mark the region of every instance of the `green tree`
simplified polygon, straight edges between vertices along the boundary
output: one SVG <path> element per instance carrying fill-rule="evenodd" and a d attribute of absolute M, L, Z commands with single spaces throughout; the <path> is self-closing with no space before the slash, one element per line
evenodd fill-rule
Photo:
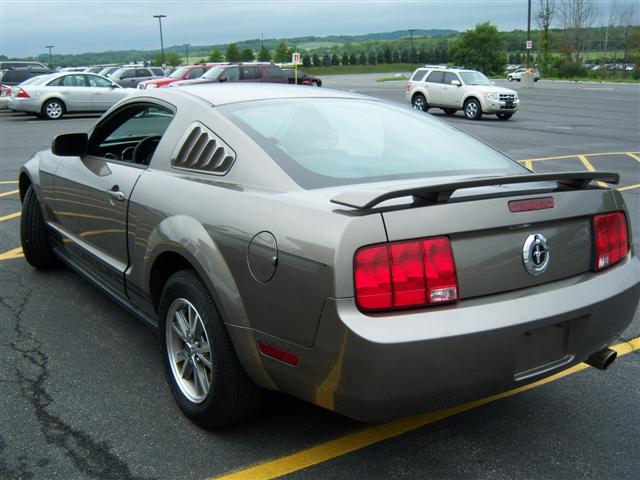
<path fill-rule="evenodd" d="M 322 66 L 322 63 L 320 58 L 318 54 L 317 53 L 313 53 L 312 58 L 312 63 L 314 67 L 317 67 Z"/>
<path fill-rule="evenodd" d="M 364 50 L 361 50 L 359 54 L 359 56 L 358 63 L 363 65 L 367 64 L 367 59 L 366 54 Z"/>
<path fill-rule="evenodd" d="M 243 62 L 251 62 L 254 60 L 254 56 L 253 52 L 250 48 L 246 48 L 242 50 L 240 55 Z"/>
<path fill-rule="evenodd" d="M 213 48 L 215 49 L 212 49 L 209 55 L 209 61 L 212 62 L 221 62 L 223 58 L 221 51 L 217 48 Z"/>
<path fill-rule="evenodd" d="M 336 66 L 339 64 L 339 60 L 337 54 L 333 53 L 330 58 L 330 63 L 332 66 Z"/>
<path fill-rule="evenodd" d="M 388 64 L 392 63 L 392 52 L 390 47 L 388 43 L 387 42 L 384 46 L 383 53 L 383 62 L 379 62 Z"/>
<path fill-rule="evenodd" d="M 230 44 L 229 44 L 225 53 L 225 58 L 227 62 L 231 62 L 232 63 L 240 61 L 241 57 L 240 53 L 237 48 L 236 44 L 232 43 Z"/>
<path fill-rule="evenodd" d="M 174 66 L 174 67 L 181 64 L 182 63 L 182 59 L 178 53 L 174 52 L 168 52 L 165 56 L 165 63 L 170 66 Z"/>
<path fill-rule="evenodd" d="M 155 55 L 153 61 L 152 59 L 152 63 L 153 65 L 162 66 L 162 53 L 160 52 Z"/>
<path fill-rule="evenodd" d="M 496 27 L 488 22 L 476 25 L 476 28 L 465 31 L 459 38 L 455 44 L 451 46 L 452 50 L 452 55 L 454 63 L 479 70 L 487 74 L 494 74 L 501 73 L 504 67 L 506 60 L 506 51 L 505 44 Z"/>
<path fill-rule="evenodd" d="M 349 57 L 349 64 L 352 65 L 357 65 L 358 63 L 358 56 L 354 53 L 352 52 Z"/>
<path fill-rule="evenodd" d="M 286 43 L 282 41 L 282 42 L 279 43 L 274 51 L 274 53 L 273 57 L 275 62 L 282 63 L 288 62 L 290 57 L 288 56 L 287 47 Z"/>
<path fill-rule="evenodd" d="M 311 67 L 311 58 L 308 54 L 304 54 L 303 56 L 302 54 L 302 61 L 303 67 L 307 68 Z"/>
<path fill-rule="evenodd" d="M 258 60 L 262 62 L 266 62 L 271 61 L 271 56 L 269 50 L 266 46 L 262 45 L 261 48 L 258 53 Z"/>
<path fill-rule="evenodd" d="M 330 54 L 325 52 L 325 53 L 322 58 L 322 65 L 325 66 L 329 66 L 331 65 L 331 61 L 332 59 Z"/>
<path fill-rule="evenodd" d="M 349 63 L 349 57 L 347 53 L 345 51 L 342 55 L 341 61 L 341 65 L 348 65 Z"/>

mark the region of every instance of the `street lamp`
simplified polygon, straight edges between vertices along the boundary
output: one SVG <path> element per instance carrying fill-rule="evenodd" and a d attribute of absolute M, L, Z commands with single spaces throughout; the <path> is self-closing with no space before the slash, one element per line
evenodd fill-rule
<path fill-rule="evenodd" d="M 189 62 L 189 48 L 190 44 L 186 43 L 187 44 L 184 44 L 186 56 L 186 63 L 188 66 Z"/>
<path fill-rule="evenodd" d="M 411 68 L 413 68 L 413 32 L 416 30 L 414 29 L 410 29 L 408 30 L 410 33 L 410 60 Z"/>
<path fill-rule="evenodd" d="M 161 15 L 155 15 L 152 17 L 157 18 L 158 18 L 159 22 L 160 35 L 161 45 L 161 62 L 164 67 L 165 62 L 164 49 L 163 45 L 162 24 L 162 18 L 166 18 L 166 15 L 159 14 Z"/>
<path fill-rule="evenodd" d="M 52 51 L 50 50 L 56 46 L 53 45 L 49 45 L 45 46 L 49 51 L 50 63 L 49 61 L 50 68 L 53 68 Z"/>

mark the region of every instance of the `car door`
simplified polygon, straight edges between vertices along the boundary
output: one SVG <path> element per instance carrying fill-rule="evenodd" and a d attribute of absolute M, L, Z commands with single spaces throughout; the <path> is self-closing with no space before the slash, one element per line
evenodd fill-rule
<path fill-rule="evenodd" d="M 244 65 L 240 67 L 240 82 L 251 83 L 261 82 L 261 71 L 260 66 L 244 66 Z"/>
<path fill-rule="evenodd" d="M 85 75 L 81 74 L 69 74 L 60 77 L 52 81 L 47 84 L 47 93 L 50 97 L 55 96 L 64 101 L 66 110 L 70 112 L 76 111 L 91 111 L 92 108 L 93 94 L 92 88 L 86 83 Z"/>
<path fill-rule="evenodd" d="M 435 70 L 429 74 L 425 80 L 424 87 L 427 93 L 427 102 L 431 105 L 441 105 L 441 89 L 444 76 L 444 72 Z"/>
<path fill-rule="evenodd" d="M 93 90 L 92 103 L 92 111 L 106 111 L 112 106 L 128 94 L 126 90 L 106 79 L 97 75 L 86 75 L 86 80 Z"/>
<path fill-rule="evenodd" d="M 154 152 L 147 149 L 147 158 L 139 164 L 131 153 L 144 141 L 149 145 L 148 138 L 156 137 L 156 147 L 173 117 L 173 113 L 169 108 L 146 100 L 128 103 L 113 112 L 99 123 L 90 136 L 87 154 L 82 157 L 66 157 L 57 171 L 54 183 L 54 205 L 66 252 L 77 262 L 106 286 L 125 295 L 124 277 L 128 264 L 127 234 L 128 230 L 128 202 L 136 183 L 145 170 Z"/>
<path fill-rule="evenodd" d="M 145 68 L 137 68 L 135 72 L 135 87 L 140 82 L 148 80 L 155 78 L 153 74 L 149 69 Z"/>
<path fill-rule="evenodd" d="M 449 72 L 445 72 L 441 89 L 441 99 L 442 105 L 451 107 L 460 108 L 462 99 L 462 84 L 459 78 L 455 73 Z M 452 85 L 451 81 L 458 81 L 460 85 Z"/>
<path fill-rule="evenodd" d="M 136 69 L 130 69 L 123 72 L 118 83 L 123 87 L 128 88 L 136 88 L 140 80 L 136 76 Z"/>

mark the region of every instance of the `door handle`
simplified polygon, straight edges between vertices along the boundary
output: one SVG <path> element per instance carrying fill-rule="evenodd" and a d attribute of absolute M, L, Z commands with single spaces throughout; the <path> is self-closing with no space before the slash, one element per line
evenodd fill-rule
<path fill-rule="evenodd" d="M 125 201 L 125 193 L 119 190 L 119 186 L 118 185 L 114 185 L 111 190 L 107 190 L 107 193 L 111 199 L 121 202 Z"/>
<path fill-rule="evenodd" d="M 62 94 L 68 94 L 71 92 L 69 91 L 61 91 Z"/>

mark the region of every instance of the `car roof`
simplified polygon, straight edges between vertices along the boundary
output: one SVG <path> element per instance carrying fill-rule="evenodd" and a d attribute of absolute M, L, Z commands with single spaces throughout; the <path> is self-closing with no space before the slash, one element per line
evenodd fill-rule
<path fill-rule="evenodd" d="M 273 99 L 316 98 L 337 98 L 372 99 L 365 96 L 348 92 L 329 89 L 312 89 L 295 85 L 262 83 L 243 84 L 239 83 L 230 83 L 226 84 L 198 84 L 173 87 L 167 90 L 184 92 L 200 98 L 215 106 L 240 102 Z"/>

